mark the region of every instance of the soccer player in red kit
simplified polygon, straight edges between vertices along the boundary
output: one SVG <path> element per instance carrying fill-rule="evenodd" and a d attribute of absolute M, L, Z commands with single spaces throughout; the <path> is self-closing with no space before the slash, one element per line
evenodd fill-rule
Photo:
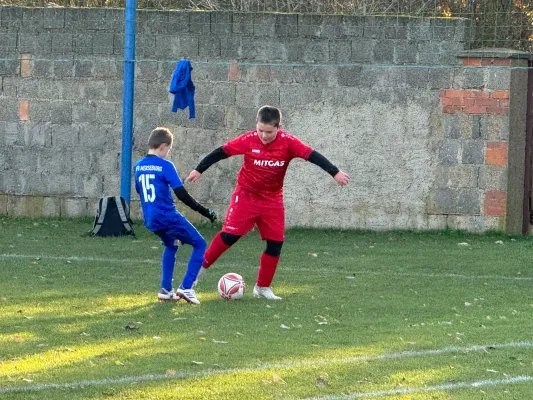
<path fill-rule="evenodd" d="M 237 184 L 231 198 L 222 230 L 216 235 L 206 252 L 199 276 L 203 273 L 229 248 L 256 225 L 262 239 L 266 241 L 266 248 L 261 257 L 257 280 L 253 292 L 254 296 L 271 300 L 281 300 L 272 291 L 270 287 L 277 267 L 284 239 L 285 223 L 285 213 L 283 201 L 283 188 L 284 178 L 290 161 L 294 158 L 301 158 L 317 165 L 332 176 L 341 187 L 349 183 L 349 176 L 335 166 L 322 155 L 292 135 L 280 129 L 282 116 L 279 109 L 269 106 L 263 106 L 258 110 L 255 130 L 247 132 L 216 149 L 206 156 L 188 176 L 185 182 L 196 182 L 203 172 L 216 162 L 235 155 L 244 155 L 243 163 L 237 177 Z"/>

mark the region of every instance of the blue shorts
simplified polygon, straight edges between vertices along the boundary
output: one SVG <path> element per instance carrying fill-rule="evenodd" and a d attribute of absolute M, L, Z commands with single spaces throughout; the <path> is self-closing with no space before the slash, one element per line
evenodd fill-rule
<path fill-rule="evenodd" d="M 177 246 L 177 240 L 195 247 L 200 244 L 205 244 L 205 240 L 195 227 L 183 216 L 178 214 L 169 221 L 169 228 L 154 231 L 155 234 L 160 237 L 164 245 L 168 247 Z"/>

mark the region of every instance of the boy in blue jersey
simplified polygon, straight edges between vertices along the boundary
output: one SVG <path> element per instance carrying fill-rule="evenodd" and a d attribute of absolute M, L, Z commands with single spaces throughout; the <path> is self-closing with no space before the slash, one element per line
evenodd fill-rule
<path fill-rule="evenodd" d="M 165 247 L 162 256 L 162 269 L 161 288 L 158 294 L 158 299 L 162 301 L 175 301 L 181 299 L 194 304 L 200 304 L 192 287 L 202 264 L 206 247 L 206 241 L 196 229 L 175 207 L 171 192 L 171 188 L 179 200 L 195 211 L 206 217 L 213 223 L 216 219 L 215 212 L 202 206 L 192 198 L 184 187 L 173 163 L 166 159 L 172 147 L 173 141 L 173 135 L 168 128 L 158 127 L 151 132 L 148 142 L 148 154 L 134 165 L 135 189 L 139 193 L 146 227 L 160 237 Z M 172 282 L 176 253 L 178 249 L 178 241 L 192 246 L 193 250 L 189 260 L 187 270 L 181 284 L 177 290 L 172 289 Z"/>

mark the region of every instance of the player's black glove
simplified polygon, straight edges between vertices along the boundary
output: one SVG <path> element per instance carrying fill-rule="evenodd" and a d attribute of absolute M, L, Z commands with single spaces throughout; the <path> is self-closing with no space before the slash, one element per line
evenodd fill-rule
<path fill-rule="evenodd" d="M 209 219 L 212 223 L 216 221 L 217 220 L 217 216 L 215 212 L 215 211 L 210 209 L 209 211 L 209 215 L 208 217 Z"/>

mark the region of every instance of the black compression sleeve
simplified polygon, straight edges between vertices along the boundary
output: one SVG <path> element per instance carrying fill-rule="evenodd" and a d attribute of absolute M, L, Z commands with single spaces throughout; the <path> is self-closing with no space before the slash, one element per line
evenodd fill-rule
<path fill-rule="evenodd" d="M 206 170 L 212 165 L 221 160 L 230 157 L 223 151 L 222 147 L 219 147 L 203 158 L 196 168 L 196 171 L 202 173 Z"/>
<path fill-rule="evenodd" d="M 310 155 L 307 161 L 308 161 L 320 167 L 321 168 L 333 177 L 337 174 L 340 170 L 335 166 L 324 156 L 318 152 L 314 150 L 313 150 Z"/>
<path fill-rule="evenodd" d="M 207 218 L 209 218 L 209 210 L 200 204 L 194 199 L 190 195 L 185 188 L 182 186 L 177 188 L 173 189 L 175 194 L 179 200 L 192 209 Z"/>

